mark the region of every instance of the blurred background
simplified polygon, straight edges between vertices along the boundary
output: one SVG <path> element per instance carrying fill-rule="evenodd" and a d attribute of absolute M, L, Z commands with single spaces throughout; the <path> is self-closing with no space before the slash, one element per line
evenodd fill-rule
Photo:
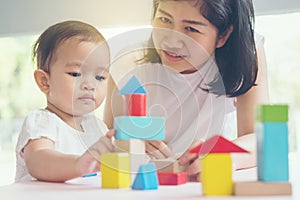
<path fill-rule="evenodd" d="M 33 73 L 36 67 L 31 60 L 31 51 L 32 45 L 42 31 L 52 24 L 69 19 L 75 19 L 85 21 L 99 28 L 103 35 L 108 39 L 120 33 L 150 24 L 152 1 L 148 0 L 88 0 L 84 1 L 74 0 L 67 0 L 61 1 L 57 0 L 47 1 L 29 0 L 25 1 L 9 0 L 0 0 L 0 126 L 0 186 L 13 183 L 15 170 L 15 155 L 14 151 L 18 134 L 24 118 L 30 110 L 45 107 L 45 97 L 38 89 L 34 82 Z M 300 142 L 300 94 L 300 86 L 300 0 L 254 0 L 256 15 L 255 31 L 265 37 L 265 47 L 268 69 L 268 78 L 271 103 L 284 103 L 290 105 L 290 152 L 296 152 Z M 97 110 L 98 115 L 102 118 L 103 106 Z"/>

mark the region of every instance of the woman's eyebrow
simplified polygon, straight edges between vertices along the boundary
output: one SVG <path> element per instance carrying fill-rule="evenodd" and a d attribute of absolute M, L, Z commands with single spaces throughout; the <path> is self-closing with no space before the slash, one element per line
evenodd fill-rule
<path fill-rule="evenodd" d="M 208 25 L 200 21 L 192 20 L 182 20 L 182 22 L 191 24 L 196 25 L 206 26 Z M 173 16 L 169 13 L 161 9 L 158 9 L 158 11 L 170 17 L 171 18 L 173 18 Z"/>
<path fill-rule="evenodd" d="M 159 8 L 158 11 L 159 12 L 160 12 L 172 18 L 173 18 L 173 16 L 167 12 Z"/>
<path fill-rule="evenodd" d="M 183 20 L 184 23 L 187 23 L 195 25 L 208 26 L 208 25 L 204 23 L 199 21 L 189 20 Z"/>

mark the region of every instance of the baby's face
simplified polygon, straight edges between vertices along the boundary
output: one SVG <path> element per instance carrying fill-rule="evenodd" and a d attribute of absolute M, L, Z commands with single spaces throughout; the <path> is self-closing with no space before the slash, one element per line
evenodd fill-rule
<path fill-rule="evenodd" d="M 53 61 L 50 66 L 50 90 L 47 96 L 47 101 L 64 113 L 72 115 L 79 116 L 91 112 L 100 106 L 105 97 L 107 89 L 107 84 L 109 60 L 109 51 L 106 43 L 80 42 L 75 38 L 70 38 L 62 43 L 57 49 L 54 56 Z"/>

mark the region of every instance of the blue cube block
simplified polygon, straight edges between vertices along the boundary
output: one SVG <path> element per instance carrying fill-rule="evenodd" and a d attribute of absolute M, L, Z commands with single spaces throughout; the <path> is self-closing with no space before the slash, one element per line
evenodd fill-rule
<path fill-rule="evenodd" d="M 145 117 L 125 116 L 121 116 L 114 119 L 115 139 L 120 140 L 138 139 L 145 140 L 164 140 L 165 138 L 165 122 L 164 118 L 160 117 Z"/>
<path fill-rule="evenodd" d="M 154 163 L 149 163 L 140 166 L 132 187 L 132 189 L 137 190 L 151 190 L 158 189 L 158 184 L 159 186 L 157 171 Z"/>
<path fill-rule="evenodd" d="M 256 123 L 257 143 L 257 159 L 258 179 L 267 182 L 274 182 L 289 181 L 288 150 L 288 128 L 287 123 L 270 122 L 266 123 Z"/>

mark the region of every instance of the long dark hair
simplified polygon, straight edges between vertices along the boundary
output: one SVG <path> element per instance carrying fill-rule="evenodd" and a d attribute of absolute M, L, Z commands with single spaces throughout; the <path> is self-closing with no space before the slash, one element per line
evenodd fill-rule
<path fill-rule="evenodd" d="M 257 56 L 255 44 L 253 27 L 254 23 L 254 10 L 252 0 L 171 0 L 174 1 L 188 1 L 195 2 L 195 6 L 199 6 L 201 14 L 212 24 L 218 29 L 218 38 L 227 33 L 229 27 L 233 25 L 233 30 L 230 36 L 224 46 L 215 50 L 215 55 L 216 63 L 219 69 L 219 73 L 212 82 L 208 84 L 210 92 L 220 95 L 226 95 L 230 97 L 235 97 L 246 93 L 255 83 L 257 76 L 258 67 L 257 66 Z M 154 48 L 150 48 L 145 51 L 145 55 L 142 62 L 161 63 L 161 59 Z M 165 0 L 153 0 L 153 19 L 156 12 L 160 1 L 167 1 Z M 148 47 L 154 47 L 152 37 L 148 41 Z M 219 85 L 224 85 L 225 89 L 221 87 Z"/>

